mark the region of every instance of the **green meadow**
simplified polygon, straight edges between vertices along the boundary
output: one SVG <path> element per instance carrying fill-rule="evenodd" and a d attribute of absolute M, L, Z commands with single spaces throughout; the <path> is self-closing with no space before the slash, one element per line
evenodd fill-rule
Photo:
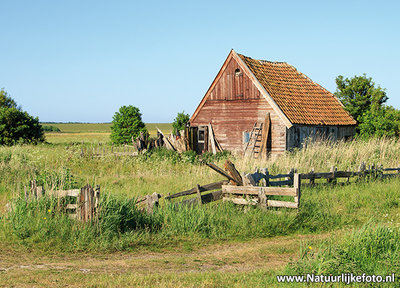
<path fill-rule="evenodd" d="M 221 201 L 194 207 L 183 207 L 161 200 L 160 208 L 152 214 L 147 214 L 136 207 L 136 198 L 155 192 L 165 195 L 189 189 L 197 185 L 222 180 L 221 176 L 201 163 L 204 157 L 220 166 L 229 158 L 240 172 L 253 172 L 255 168 L 268 167 L 271 174 L 288 172 L 292 168 L 297 168 L 299 172 L 328 171 L 333 164 L 340 170 L 357 170 L 361 161 L 372 164 L 381 164 L 385 167 L 398 167 L 400 160 L 400 143 L 393 139 L 376 139 L 347 142 L 309 144 L 305 149 L 288 153 L 275 159 L 263 160 L 249 160 L 237 155 L 225 154 L 199 156 L 190 152 L 180 154 L 165 150 L 158 150 L 135 156 L 115 156 L 93 157 L 80 155 L 81 147 L 96 146 L 109 143 L 107 124 L 54 124 L 45 125 L 58 125 L 62 133 L 46 133 L 48 143 L 35 146 L 27 145 L 0 148 L 0 287 L 41 287 L 54 286 L 91 287 L 155 287 L 303 287 L 304 284 L 277 283 L 276 275 L 302 275 L 308 273 L 336 275 L 340 273 L 373 274 L 385 275 L 393 273 L 400 275 L 400 244 L 400 179 L 364 181 L 347 185 L 320 185 L 302 188 L 301 207 L 297 210 L 283 209 L 271 209 L 264 211 L 256 207 L 240 207 Z M 58 202 L 45 197 L 41 200 L 27 203 L 22 197 L 24 189 L 34 179 L 47 188 L 67 189 L 78 188 L 86 184 L 100 185 L 102 193 L 99 220 L 95 225 L 78 223 L 57 210 Z M 345 287 L 345 284 L 331 283 L 328 287 Z M 371 285 L 359 283 L 354 287 L 370 287 Z M 165 131 L 170 126 L 157 126 Z"/>
<path fill-rule="evenodd" d="M 50 132 L 46 133 L 46 138 L 47 142 L 55 144 L 67 144 L 76 142 L 91 143 L 109 143 L 109 136 L 111 132 L 110 128 L 112 124 L 110 123 L 40 123 L 44 126 L 53 126 L 59 128 L 61 132 Z M 163 133 L 167 134 L 172 131 L 172 123 L 145 123 L 151 138 L 157 136 L 157 128 L 161 130 Z"/>

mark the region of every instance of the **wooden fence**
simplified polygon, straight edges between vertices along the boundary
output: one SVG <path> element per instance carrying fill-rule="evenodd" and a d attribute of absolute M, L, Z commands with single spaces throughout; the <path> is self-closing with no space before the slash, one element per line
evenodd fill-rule
<path fill-rule="evenodd" d="M 294 172 L 293 179 L 293 187 L 273 187 L 249 185 L 243 186 L 223 185 L 222 187 L 223 201 L 230 201 L 236 204 L 245 205 L 258 205 L 262 208 L 273 207 L 299 208 L 301 192 L 300 193 L 301 181 L 300 174 Z M 271 196 L 275 197 L 278 196 L 286 196 L 293 197 L 293 201 L 287 201 L 268 199 Z M 290 180 L 285 181 L 280 181 L 282 185 L 290 185 Z"/>
<path fill-rule="evenodd" d="M 299 208 L 301 195 L 301 185 L 316 185 L 326 183 L 334 184 L 341 183 L 351 183 L 349 179 L 354 178 L 358 181 L 365 179 L 382 179 L 400 176 L 400 166 L 397 168 L 383 168 L 382 165 L 370 165 L 367 167 L 363 162 L 357 171 L 340 171 L 335 167 L 331 167 L 330 172 L 315 172 L 313 168 L 310 173 L 297 173 L 297 170 L 293 168 L 286 174 L 278 174 L 274 175 L 270 174 L 267 168 L 258 169 L 253 173 L 245 174 L 241 174 L 236 169 L 233 163 L 226 161 L 223 169 L 212 163 L 205 163 L 205 164 L 228 180 L 207 184 L 202 186 L 198 185 L 192 189 L 166 196 L 165 199 L 170 200 L 179 197 L 197 194 L 196 197 L 179 202 L 187 205 L 204 204 L 218 200 L 231 201 L 236 204 L 245 205 L 258 205 L 263 208 L 274 207 Z M 294 201 L 286 201 L 275 199 L 278 197 L 292 198 Z M 217 189 L 221 189 L 206 194 L 201 193 Z M 346 180 L 338 183 L 338 179 L 344 179 Z"/>
<path fill-rule="evenodd" d="M 226 161 L 223 169 L 212 163 L 205 163 L 212 169 L 228 179 L 200 186 L 198 185 L 191 189 L 166 196 L 165 199 L 169 200 L 184 196 L 197 195 L 193 198 L 187 199 L 177 203 L 177 205 L 200 205 L 220 200 L 231 201 L 236 204 L 245 205 L 258 205 L 263 208 L 272 207 L 298 208 L 300 201 L 300 175 L 296 173 L 285 175 L 280 175 L 274 176 L 270 175 L 266 178 L 289 177 L 288 180 L 274 182 L 269 180 L 267 182 L 269 186 L 286 185 L 293 185 L 293 187 L 278 187 L 256 186 L 262 183 L 261 179 L 268 175 L 257 172 L 253 175 L 245 175 L 241 176 L 232 162 Z M 271 199 L 271 196 L 284 196 L 293 197 L 293 202 Z M 152 201 L 150 195 L 140 201 L 148 201 Z M 205 194 L 202 192 L 210 192 Z"/>
<path fill-rule="evenodd" d="M 51 190 L 45 191 L 42 186 L 37 186 L 35 181 L 31 181 L 31 186 L 29 190 L 25 187 L 24 189 L 26 201 L 35 200 L 39 199 L 45 195 L 49 197 L 60 199 L 64 198 L 66 200 L 62 207 L 69 216 L 78 220 L 85 222 L 96 220 L 98 215 L 100 196 L 100 186 L 97 185 L 94 190 L 89 184 L 85 186 L 80 189 L 60 190 Z M 61 205 L 61 201 L 58 201 L 59 205 Z"/>
<path fill-rule="evenodd" d="M 344 183 L 350 183 L 350 178 L 356 178 L 357 181 L 364 179 L 385 179 L 400 176 L 400 167 L 396 168 L 385 168 L 381 165 L 372 165 L 366 166 L 364 162 L 359 167 L 358 171 L 340 171 L 334 166 L 332 166 L 329 172 L 315 172 L 313 168 L 309 173 L 301 173 L 300 178 L 307 181 L 302 181 L 302 185 L 315 185 L 319 184 L 328 183 L 337 184 L 339 179 L 345 179 Z M 271 175 L 266 167 L 262 169 L 257 169 L 255 173 L 244 175 L 244 178 L 253 185 L 261 185 L 270 187 L 288 185 L 293 185 L 294 174 L 298 171 L 293 168 L 286 174 Z M 315 183 L 315 180 L 324 179 L 321 181 Z M 286 178 L 283 181 L 282 178 Z"/>
<path fill-rule="evenodd" d="M 205 204 L 222 199 L 222 190 L 218 190 L 216 189 L 221 189 L 223 185 L 228 183 L 228 181 L 225 180 L 221 181 L 208 184 L 201 186 L 197 184 L 194 188 L 184 191 L 169 195 L 165 197 L 166 200 L 170 200 L 176 198 L 195 194 L 196 198 L 186 199 L 180 202 L 180 204 L 186 205 L 190 206 L 199 204 L 200 205 Z M 209 192 L 211 193 L 201 194 L 204 192 Z M 218 191 L 212 191 L 216 190 Z"/>

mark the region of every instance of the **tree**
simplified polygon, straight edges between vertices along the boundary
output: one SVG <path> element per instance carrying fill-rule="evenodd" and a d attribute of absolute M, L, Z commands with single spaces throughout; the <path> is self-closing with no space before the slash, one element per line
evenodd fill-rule
<path fill-rule="evenodd" d="M 372 78 L 367 78 L 366 74 L 363 74 L 363 76 L 355 76 L 352 78 L 345 78 L 340 74 L 336 79 L 337 89 L 335 94 L 342 102 L 346 109 L 353 117 L 355 119 L 360 122 L 362 115 L 367 112 L 371 110 L 377 111 L 381 108 L 383 104 L 387 101 L 388 97 L 386 95 L 385 89 L 383 89 L 379 86 L 375 88 L 375 84 L 372 80 Z"/>
<path fill-rule="evenodd" d="M 181 113 L 178 113 L 172 124 L 174 133 L 175 135 L 179 135 L 179 131 L 184 130 L 186 125 L 189 121 L 190 120 L 190 116 L 189 114 L 185 114 L 183 110 Z"/>
<path fill-rule="evenodd" d="M 1 89 L 0 92 L 0 107 L 13 108 L 18 108 L 16 102 L 10 97 L 9 97 L 7 92 L 3 89 Z"/>
<path fill-rule="evenodd" d="M 35 144 L 44 141 L 44 133 L 37 117 L 35 118 L 31 116 L 26 112 L 22 111 L 20 107 L 18 107 L 15 101 L 2 89 L 0 91 L 0 145 L 9 145 L 29 143 Z"/>
<path fill-rule="evenodd" d="M 386 136 L 391 137 L 396 136 L 400 136 L 400 111 L 390 106 L 386 106 L 385 104 L 388 99 L 385 90 L 380 87 L 381 86 L 376 87 L 374 82 L 364 74 L 363 76 L 355 76 L 351 79 L 345 78 L 341 75 L 336 78 L 337 87 L 336 96 L 341 100 L 344 105 L 346 110 L 358 121 L 357 134 L 358 137 L 366 138 L 371 137 L 382 137 Z"/>
<path fill-rule="evenodd" d="M 390 106 L 384 106 L 380 109 L 376 110 L 371 110 L 364 113 L 360 118 L 360 123 L 358 128 L 359 132 L 359 136 L 365 138 L 372 137 L 382 137 L 386 136 L 389 137 L 400 136 L 400 111 Z"/>
<path fill-rule="evenodd" d="M 128 143 L 132 142 L 132 137 L 136 139 L 141 132 L 146 133 L 147 131 L 146 127 L 142 120 L 140 112 L 138 108 L 130 105 L 131 106 L 124 106 L 120 107 L 119 111 L 114 114 L 111 129 L 111 133 L 110 137 L 112 142 L 117 144 L 121 144 Z"/>

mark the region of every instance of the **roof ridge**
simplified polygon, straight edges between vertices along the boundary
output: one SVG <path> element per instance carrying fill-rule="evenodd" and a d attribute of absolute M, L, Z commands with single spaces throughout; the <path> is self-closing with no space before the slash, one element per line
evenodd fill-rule
<path fill-rule="evenodd" d="M 264 63 L 281 64 L 286 64 L 291 66 L 293 66 L 288 63 L 283 61 L 274 61 L 259 59 L 254 59 L 248 56 L 238 53 L 237 54 L 239 55 L 252 60 L 261 62 L 261 64 Z"/>

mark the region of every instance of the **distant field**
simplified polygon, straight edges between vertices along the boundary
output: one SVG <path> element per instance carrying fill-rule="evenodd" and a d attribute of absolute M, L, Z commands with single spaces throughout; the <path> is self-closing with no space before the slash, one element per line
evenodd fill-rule
<path fill-rule="evenodd" d="M 60 129 L 64 133 L 109 133 L 110 131 L 111 123 L 40 123 L 43 125 L 50 126 L 54 126 Z M 156 135 L 156 127 L 157 127 L 167 134 L 172 128 L 172 123 L 146 123 L 146 127 L 151 135 Z"/>
<path fill-rule="evenodd" d="M 97 143 L 105 143 L 110 141 L 109 136 L 111 132 L 110 128 L 112 123 L 40 123 L 44 126 L 55 126 L 61 130 L 61 132 L 46 132 L 46 141 L 56 144 L 74 142 Z M 157 133 L 156 126 L 164 133 L 169 133 L 172 129 L 172 123 L 146 123 L 146 126 L 149 132 L 151 137 L 155 137 Z"/>

